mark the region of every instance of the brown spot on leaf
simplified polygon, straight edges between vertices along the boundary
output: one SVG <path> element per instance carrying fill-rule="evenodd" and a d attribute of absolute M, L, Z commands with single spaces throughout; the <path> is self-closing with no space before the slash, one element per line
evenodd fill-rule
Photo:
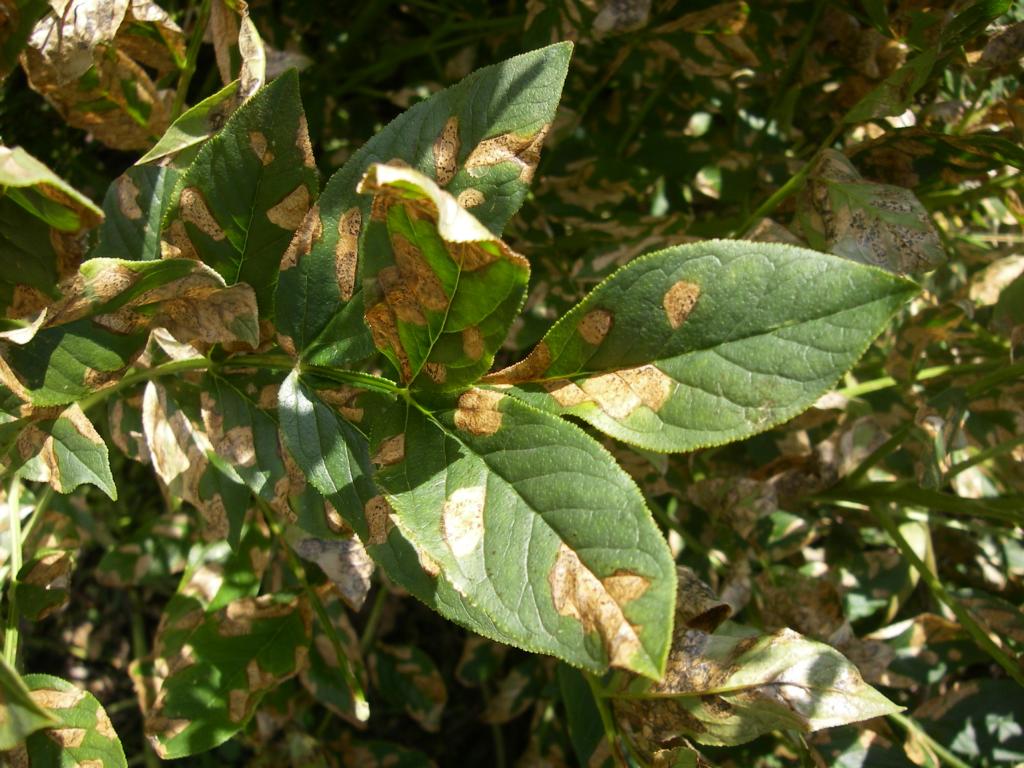
<path fill-rule="evenodd" d="M 266 211 L 267 218 L 274 224 L 284 230 L 295 231 L 303 221 L 310 207 L 311 200 L 309 191 L 305 184 L 300 184 L 274 206 Z"/>
<path fill-rule="evenodd" d="M 282 257 L 280 267 L 282 271 L 295 267 L 303 257 L 309 254 L 315 244 L 321 239 L 323 232 L 323 225 L 320 216 L 319 206 L 314 204 L 305 215 Z"/>
<path fill-rule="evenodd" d="M 442 187 L 446 186 L 456 174 L 458 157 L 460 146 L 459 132 L 458 128 L 459 122 L 457 117 L 453 116 L 448 119 L 433 146 L 435 177 L 437 184 Z"/>
<path fill-rule="evenodd" d="M 393 313 L 385 302 L 381 302 L 367 309 L 365 318 L 376 346 L 382 350 L 391 349 L 398 360 L 400 371 L 404 382 L 408 382 L 412 376 L 412 369 L 398 334 Z"/>
<path fill-rule="evenodd" d="M 138 204 L 138 200 L 139 190 L 128 175 L 123 175 L 116 180 L 116 191 L 118 203 L 118 208 L 125 217 L 131 220 L 137 220 L 142 218 L 143 213 Z"/>
<path fill-rule="evenodd" d="M 85 696 L 85 692 L 79 689 L 68 691 L 63 691 L 51 689 L 41 689 L 30 692 L 31 698 L 43 708 L 60 710 L 74 708 Z"/>
<path fill-rule="evenodd" d="M 559 405 L 564 408 L 568 408 L 576 406 L 586 402 L 591 402 L 592 398 L 583 390 L 573 382 L 565 379 L 546 382 L 542 385 Z"/>
<path fill-rule="evenodd" d="M 269 165 L 274 159 L 273 153 L 269 151 L 268 144 L 266 137 L 262 132 L 256 131 L 249 132 L 250 145 L 263 166 Z"/>
<path fill-rule="evenodd" d="M 272 595 L 264 595 L 254 598 L 240 598 L 229 603 L 221 613 L 222 618 L 217 627 L 219 633 L 225 637 L 236 637 L 251 634 L 253 622 L 267 620 L 286 616 L 295 610 L 295 602 L 277 602 Z"/>
<path fill-rule="evenodd" d="M 483 381 L 494 384 L 513 384 L 533 380 L 541 377 L 547 370 L 551 361 L 550 350 L 546 342 L 541 341 L 523 360 L 485 377 Z"/>
<path fill-rule="evenodd" d="M 447 378 L 447 368 L 443 364 L 431 362 L 423 364 L 423 371 L 435 384 L 443 384 Z"/>
<path fill-rule="evenodd" d="M 373 463 L 382 466 L 388 466 L 400 463 L 405 460 L 405 435 L 402 433 L 388 438 L 382 441 L 378 450 L 372 458 Z"/>
<path fill-rule="evenodd" d="M 426 324 L 426 320 L 416 293 L 416 286 L 415 281 L 411 276 L 405 275 L 397 267 L 391 266 L 380 270 L 376 276 L 376 280 L 384 294 L 386 302 L 396 319 L 403 323 L 422 326 Z"/>
<path fill-rule="evenodd" d="M 663 304 L 669 324 L 674 329 L 681 327 L 696 304 L 700 294 L 700 286 L 692 282 L 682 280 L 675 283 L 664 295 Z"/>
<path fill-rule="evenodd" d="M 229 692 L 229 716 L 232 721 L 236 723 L 241 723 L 246 717 L 250 695 L 248 691 L 241 689 L 234 689 Z"/>
<path fill-rule="evenodd" d="M 650 580 L 637 574 L 624 571 L 618 571 L 600 581 L 614 601 L 620 605 L 639 598 L 646 591 L 650 584 Z"/>
<path fill-rule="evenodd" d="M 305 114 L 301 114 L 300 116 L 296 134 L 295 144 L 302 154 L 304 166 L 315 169 L 316 165 L 308 130 L 308 123 Z"/>
<path fill-rule="evenodd" d="M 189 237 L 182 219 L 174 219 L 165 231 L 164 239 L 161 243 L 161 258 L 185 258 L 199 261 L 199 255 Z"/>
<path fill-rule="evenodd" d="M 403 279 L 412 290 L 421 305 L 426 309 L 436 312 L 442 312 L 448 309 L 450 300 L 439 278 L 427 262 L 420 249 L 401 234 L 392 232 L 390 238 L 397 268 Z"/>
<path fill-rule="evenodd" d="M 95 731 L 107 739 L 117 739 L 117 734 L 109 718 L 104 710 L 101 708 L 96 711 L 96 718 Z"/>
<path fill-rule="evenodd" d="M 469 209 L 480 205 L 485 202 L 485 195 L 479 190 L 471 187 L 465 189 L 459 193 L 456 199 L 458 204 L 465 209 Z"/>
<path fill-rule="evenodd" d="M 461 395 L 454 416 L 455 425 L 460 430 L 475 435 L 491 435 L 498 431 L 502 422 L 502 414 L 498 409 L 498 405 L 505 395 L 500 392 L 478 389 L 470 389 Z"/>
<path fill-rule="evenodd" d="M 445 541 L 456 558 L 461 558 L 475 551 L 483 537 L 484 529 L 483 513 L 486 497 L 486 486 L 481 486 L 456 489 L 445 501 L 442 512 L 442 530 Z"/>
<path fill-rule="evenodd" d="M 580 560 L 576 553 L 562 542 L 548 578 L 555 609 L 560 615 L 575 618 L 587 633 L 598 631 L 611 665 L 616 666 L 628 666 L 636 653 L 642 649 L 636 630 L 627 620 L 620 605 L 604 585 Z"/>
<path fill-rule="evenodd" d="M 469 358 L 473 360 L 478 360 L 482 357 L 484 350 L 484 340 L 479 328 L 475 326 L 465 328 L 462 332 L 462 345 L 464 354 Z"/>
<path fill-rule="evenodd" d="M 601 309 L 597 309 L 589 312 L 584 316 L 577 327 L 579 334 L 587 343 L 595 346 L 600 344 L 605 338 L 610 330 L 612 325 L 613 316 L 611 312 Z"/>
<path fill-rule="evenodd" d="M 391 519 L 392 509 L 386 498 L 379 495 L 370 499 L 363 508 L 369 530 L 368 545 L 375 545 L 384 544 L 387 540 L 388 535 L 395 525 Z"/>
<path fill-rule="evenodd" d="M 524 137 L 511 133 L 504 134 L 484 140 L 475 147 L 465 162 L 466 169 L 474 176 L 480 176 L 485 169 L 500 163 L 510 162 L 519 166 L 519 179 L 526 184 L 531 181 L 538 162 L 543 143 L 551 124 L 546 124 L 533 135 Z"/>
<path fill-rule="evenodd" d="M 195 187 L 187 187 L 180 193 L 180 216 L 183 221 L 191 224 L 215 241 L 220 241 L 226 239 L 222 228 L 215 219 L 209 209 L 201 191 Z M 177 240 L 171 239 L 172 243 L 181 247 Z"/>
<path fill-rule="evenodd" d="M 362 224 L 362 215 L 359 207 L 353 207 L 347 211 L 339 218 L 338 231 L 339 236 L 335 249 L 335 270 L 341 298 L 346 301 L 350 300 L 353 294 L 357 269 L 358 242 Z"/>
<path fill-rule="evenodd" d="M 86 730 L 81 728 L 62 728 L 60 729 L 53 729 L 45 731 L 47 736 L 63 749 L 72 749 L 80 747 L 83 742 L 86 735 Z"/>
<path fill-rule="evenodd" d="M 632 368 L 622 369 L 592 376 L 582 381 L 580 387 L 605 413 L 615 419 L 623 419 L 629 416 L 639 407 L 645 406 L 657 412 L 670 397 L 675 384 L 668 376 L 651 364 Z"/>

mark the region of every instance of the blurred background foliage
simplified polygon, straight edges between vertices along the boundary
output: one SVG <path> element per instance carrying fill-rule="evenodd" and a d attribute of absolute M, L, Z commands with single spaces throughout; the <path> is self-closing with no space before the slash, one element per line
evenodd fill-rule
<path fill-rule="evenodd" d="M 681 562 L 697 571 L 741 622 L 770 630 L 786 626 L 835 646 L 859 665 L 866 679 L 907 709 L 906 715 L 807 735 L 783 731 L 737 747 L 700 747 L 658 765 L 997 766 L 1024 762 L 1024 698 L 1019 685 L 1024 637 L 1024 384 L 1024 255 L 1022 185 L 1024 7 L 996 1 L 810 0 L 711 3 L 656 0 L 269 2 L 253 1 L 248 9 L 267 47 L 269 71 L 300 66 L 303 101 L 323 179 L 399 112 L 482 66 L 561 39 L 577 43 L 565 93 L 529 198 L 505 236 L 534 266 L 527 312 L 507 344 L 507 362 L 518 358 L 550 323 L 614 268 L 645 252 L 696 239 L 738 237 L 805 244 L 869 261 L 897 255 L 890 267 L 917 273 L 924 290 L 833 393 L 795 421 L 739 444 L 677 456 L 653 455 L 606 443 L 638 481 Z M 567 732 L 569 685 L 559 685 L 554 663 L 471 637 L 379 584 L 365 607 L 338 619 L 370 658 L 372 718 L 363 733 L 344 721 L 316 668 L 270 693 L 243 736 L 188 764 L 337 765 L 601 765 L 604 757 Z M 30 667 L 78 681 L 102 700 L 136 765 L 144 759 L 140 718 L 126 668 L 174 589 L 196 531 L 187 514 L 152 525 L 165 508 L 148 471 L 115 457 L 122 499 L 113 504 L 96 493 L 61 503 L 74 532 L 47 529 L 77 561 L 65 606 L 40 605 L 39 625 L 24 640 Z M 101 115 L 125 110 L 157 137 L 181 104 L 194 104 L 223 86 L 215 48 L 198 37 L 212 3 L 167 1 L 161 7 L 184 34 L 164 38 L 169 59 L 136 58 L 147 99 L 68 104 L 68 91 L 49 91 L 15 66 L 2 84 L 0 140 L 23 147 L 95 201 L 139 155 Z M 195 76 L 181 78 L 187 44 L 196 45 Z M 654 750 L 681 746 L 645 732 Z M 996 656 L 979 649 L 979 632 L 996 647 Z M 134 566 L 142 549 L 151 559 L 148 572 Z M 167 27 L 151 20 L 147 35 Z"/>

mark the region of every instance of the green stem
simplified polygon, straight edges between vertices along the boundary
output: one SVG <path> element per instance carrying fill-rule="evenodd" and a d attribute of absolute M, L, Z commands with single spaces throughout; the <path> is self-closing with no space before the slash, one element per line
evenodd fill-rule
<path fill-rule="evenodd" d="M 855 470 L 846 477 L 845 484 L 856 485 L 867 473 L 873 467 L 900 447 L 913 427 L 912 423 L 904 423 L 892 435 L 860 463 Z"/>
<path fill-rule="evenodd" d="M 4 659 L 11 669 L 16 669 L 19 638 L 17 596 L 18 575 L 22 566 L 22 538 L 20 520 L 20 506 L 21 484 L 20 478 L 16 474 L 11 480 L 7 497 L 9 543 L 10 543 L 9 569 L 10 577 L 8 592 L 8 613 L 6 618 L 3 649 Z"/>
<path fill-rule="evenodd" d="M 21 539 L 23 543 L 29 540 L 34 529 L 42 514 L 48 506 L 54 495 L 54 490 L 51 486 L 47 486 L 37 501 L 31 517 L 22 532 Z"/>
<path fill-rule="evenodd" d="M 736 234 L 740 236 L 745 234 L 759 221 L 770 214 L 783 202 L 798 190 L 810 172 L 814 157 L 823 150 L 829 148 L 842 134 L 846 126 L 841 123 L 836 125 L 809 160 L 804 164 L 802 168 L 755 210 L 738 229 Z"/>
<path fill-rule="evenodd" d="M 180 74 L 171 113 L 171 121 L 177 119 L 183 111 L 185 100 L 190 82 L 195 72 L 197 59 L 207 25 L 210 12 L 210 0 L 203 0 L 201 4 L 186 54 L 186 59 Z"/>
<path fill-rule="evenodd" d="M 370 613 L 360 638 L 360 649 L 363 654 L 368 652 L 374 641 L 377 629 L 380 621 L 387 596 L 387 590 L 383 585 L 379 585 Z"/>
<path fill-rule="evenodd" d="M 311 365 L 301 365 L 302 370 L 336 382 L 355 385 L 355 386 L 388 394 L 402 394 L 406 389 L 387 379 L 358 371 L 352 371 L 323 366 Z"/>
<path fill-rule="evenodd" d="M 977 465 L 996 457 L 1012 452 L 1015 448 L 1024 444 L 1024 434 L 994 446 L 981 450 L 976 454 L 952 466 L 946 474 L 947 480 Z"/>
<path fill-rule="evenodd" d="M 305 569 L 285 539 L 273 512 L 265 502 L 257 498 L 257 502 L 264 513 L 264 518 L 282 549 L 293 573 L 301 584 L 336 655 L 342 676 L 353 698 L 354 715 L 361 722 L 366 722 L 370 715 L 370 709 L 360 679 L 362 668 L 361 661 L 349 657 L 333 623 L 320 597 L 310 584 L 306 575 Z"/>
<path fill-rule="evenodd" d="M 1024 360 L 1010 365 L 995 363 L 998 367 L 992 372 L 966 387 L 965 394 L 969 399 L 975 399 L 989 390 L 1001 384 L 1024 376 Z"/>
<path fill-rule="evenodd" d="M 1024 686 L 1024 673 L 1015 661 L 1006 654 L 977 622 L 967 609 L 947 590 L 938 577 L 924 562 L 905 539 L 889 513 L 882 504 L 872 505 L 872 510 L 876 518 L 896 544 L 903 556 L 919 573 L 921 578 L 937 600 L 946 605 L 953 613 L 961 625 L 971 636 L 975 643 L 1005 670 L 1019 685 Z"/>
<path fill-rule="evenodd" d="M 941 744 L 935 740 L 914 720 L 900 713 L 889 714 L 890 719 L 896 723 L 908 733 L 913 735 L 925 743 L 939 758 L 945 764 L 954 768 L 971 768 L 968 764 L 963 761 Z"/>
<path fill-rule="evenodd" d="M 955 514 L 980 517 L 1014 525 L 1024 524 L 1024 516 L 1021 511 L 1024 506 L 1024 497 L 1017 495 L 977 499 L 965 498 L 935 490 L 921 487 L 910 481 L 879 481 L 850 486 L 845 482 L 826 491 L 815 495 L 815 500 L 826 502 L 848 501 L 868 506 L 879 503 L 894 503 L 898 505 L 919 507 L 931 510 L 939 510 Z"/>
<path fill-rule="evenodd" d="M 606 739 L 616 764 L 622 766 L 629 766 L 628 762 L 622 751 L 613 717 L 606 700 L 606 694 L 601 685 L 594 675 L 588 672 L 583 673 L 591 692 L 592 697 L 599 714 Z"/>
<path fill-rule="evenodd" d="M 99 391 L 81 400 L 79 404 L 84 412 L 105 401 L 111 396 L 137 383 L 190 370 L 197 370 L 215 367 L 211 360 L 205 357 L 171 361 L 148 369 L 140 370 L 125 376 L 116 385 Z"/>
<path fill-rule="evenodd" d="M 1002 363 L 991 361 L 989 362 L 944 365 L 925 368 L 917 372 L 910 383 L 915 383 L 943 376 L 987 371 L 1000 367 Z M 901 381 L 889 376 L 879 378 L 858 383 L 854 385 L 835 390 L 839 394 L 848 398 L 853 398 L 900 385 Z"/>

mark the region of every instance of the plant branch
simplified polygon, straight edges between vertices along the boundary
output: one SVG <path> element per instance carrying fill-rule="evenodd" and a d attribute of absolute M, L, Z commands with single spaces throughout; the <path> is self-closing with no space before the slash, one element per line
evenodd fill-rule
<path fill-rule="evenodd" d="M 607 696 L 600 683 L 592 673 L 582 672 L 591 691 L 592 697 L 599 714 L 606 739 L 613 757 L 617 765 L 628 767 L 629 763 L 622 751 L 613 717 L 606 700 Z"/>
<path fill-rule="evenodd" d="M 938 577 L 924 562 L 905 539 L 889 513 L 882 504 L 872 505 L 872 510 L 876 518 L 896 544 L 903 556 L 919 573 L 922 579 L 937 600 L 946 605 L 953 613 L 962 626 L 971 636 L 975 643 L 1003 668 L 1019 685 L 1024 686 L 1024 673 L 1015 661 L 999 646 L 993 640 L 961 603 L 947 590 Z"/>

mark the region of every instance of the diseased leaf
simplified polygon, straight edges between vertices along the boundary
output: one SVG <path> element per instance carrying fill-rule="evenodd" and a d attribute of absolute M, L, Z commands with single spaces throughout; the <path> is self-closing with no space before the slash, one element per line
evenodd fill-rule
<path fill-rule="evenodd" d="M 323 539 L 307 535 L 299 527 L 291 527 L 286 536 L 289 543 L 297 554 L 304 559 L 316 563 L 336 588 L 344 601 L 352 610 L 358 612 L 361 608 L 370 590 L 374 564 L 362 543 L 353 535 L 347 538 Z"/>
<path fill-rule="evenodd" d="M 505 724 L 519 716 L 537 703 L 549 681 L 549 675 L 542 662 L 536 658 L 531 658 L 511 668 L 508 673 L 498 681 L 493 692 L 489 697 L 481 719 L 484 723 Z"/>
<path fill-rule="evenodd" d="M 37 549 L 33 557 L 25 563 L 19 573 L 16 591 L 19 611 L 24 618 L 34 621 L 39 621 L 63 609 L 70 599 L 70 583 L 77 559 L 77 551 L 68 549 L 46 550 Z"/>
<path fill-rule="evenodd" d="M 95 0 L 63 0 L 54 4 L 54 10 L 36 24 L 22 58 L 22 64 L 32 88 L 44 96 L 70 125 L 88 131 L 98 140 L 116 149 L 146 149 L 163 133 L 170 120 L 171 93 L 157 88 L 159 77 L 175 69 L 183 59 L 184 41 L 182 33 L 167 15 L 149 3 L 132 4 L 127 0 L 100 3 Z M 151 35 L 139 34 L 141 26 L 157 30 Z M 156 78 L 151 77 L 147 67 L 155 72 Z"/>
<path fill-rule="evenodd" d="M 87 198 L 57 176 L 46 166 L 19 147 L 12 148 L 0 146 L 0 187 L 4 188 L 5 195 L 34 216 L 63 232 L 76 233 L 99 224 L 104 214 Z"/>
<path fill-rule="evenodd" d="M 811 731 L 873 718 L 902 710 L 864 682 L 856 668 L 836 650 L 786 629 L 772 635 L 709 635 L 701 630 L 677 628 L 664 679 L 654 682 L 638 679 L 625 685 L 613 702 L 617 714 L 655 748 L 664 747 L 680 736 L 708 745 L 742 744 L 772 730 L 784 728 Z"/>
<path fill-rule="evenodd" d="M 177 184 L 177 201 L 166 217 L 166 239 L 185 256 L 200 259 L 220 273 L 230 286 L 241 281 L 254 287 L 262 317 L 273 316 L 273 296 L 282 255 L 317 195 L 318 182 L 295 73 L 289 71 L 264 88 L 235 112 L 217 135 L 205 143 Z"/>
<path fill-rule="evenodd" d="M 860 262 L 884 268 L 897 273 L 916 273 L 933 269 L 945 260 L 945 251 L 927 212 L 911 191 L 900 187 L 864 181 L 857 170 L 842 153 L 827 148 L 820 155 L 811 170 L 805 190 L 800 199 L 798 214 L 804 234 L 812 246 Z"/>
<path fill-rule="evenodd" d="M 913 716 L 925 729 L 929 735 L 962 759 L 978 764 L 1016 763 L 1024 759 L 1024 735 L 1019 727 L 1024 711 L 1019 685 L 1008 679 L 975 679 L 953 682 L 947 691 L 926 701 L 914 711 Z"/>
<path fill-rule="evenodd" d="M 471 389 L 454 401 L 438 404 L 429 417 L 405 402 L 398 402 L 375 429 L 372 454 L 380 467 L 375 479 L 395 511 L 391 519 L 408 539 L 476 610 L 484 613 L 499 631 L 480 633 L 532 651 L 548 653 L 595 672 L 614 665 L 656 678 L 661 672 L 668 646 L 672 618 L 665 610 L 675 594 L 675 570 L 666 544 L 632 481 L 599 445 L 576 427 L 495 391 Z"/>
<path fill-rule="evenodd" d="M 149 452 L 155 472 L 171 493 L 196 507 L 203 523 L 203 535 L 208 540 L 226 539 L 233 544 L 237 544 L 250 500 L 249 488 L 226 471 L 225 463 L 215 452 L 209 436 L 204 429 L 199 411 L 198 392 L 182 382 L 165 385 L 151 380 L 146 387 L 143 399 L 142 420 Z"/>
<path fill-rule="evenodd" d="M 218 69 L 225 85 L 238 78 L 240 101 L 246 101 L 266 82 L 266 53 L 263 43 L 251 18 L 246 4 L 229 2 L 225 0 L 214 0 L 211 7 L 210 28 Z"/>
<path fill-rule="evenodd" d="M 59 678 L 48 675 L 33 674 L 23 677 L 34 701 L 45 707 L 59 720 L 59 724 L 44 731 L 34 733 L 27 738 L 24 744 L 16 748 L 12 757 L 15 765 L 50 766 L 78 765 L 99 768 L 127 768 L 127 761 L 119 739 L 105 710 L 93 695 Z"/>
<path fill-rule="evenodd" d="M 405 383 L 417 388 L 460 388 L 477 380 L 489 367 L 523 301 L 529 277 L 529 263 L 496 238 L 451 196 L 428 178 L 412 170 L 374 164 L 360 184 L 359 191 L 374 194 L 373 212 L 366 228 L 363 266 L 365 318 L 377 347 L 393 362 Z"/>
<path fill-rule="evenodd" d="M 99 231 L 99 242 L 90 254 L 92 258 L 108 258 L 132 260 L 151 260 L 163 258 L 159 226 L 171 202 L 171 193 L 179 177 L 179 172 L 170 167 L 136 166 L 129 169 L 111 184 L 104 199 L 103 207 L 106 218 Z"/>
<path fill-rule="evenodd" d="M 915 288 L 912 283 L 850 261 L 784 245 L 735 241 L 711 241 L 671 248 L 637 259 L 608 278 L 558 321 L 525 360 L 482 379 L 486 384 L 515 386 L 507 393 L 547 412 L 577 416 L 615 438 L 653 451 L 682 452 L 742 439 L 783 422 L 808 408 L 853 364 Z"/>
<path fill-rule="evenodd" d="M 136 162 L 139 166 L 168 158 L 173 158 L 175 165 L 180 167 L 181 161 L 194 159 L 187 150 L 196 149 L 221 128 L 240 103 L 239 90 L 239 82 L 235 80 L 183 112 L 168 128 L 154 146 Z"/>
<path fill-rule="evenodd" d="M 457 84 L 408 109 L 359 149 L 329 181 L 320 200 L 298 232 L 281 266 L 279 332 L 303 358 L 332 365 L 366 356 L 374 350 L 365 325 L 359 275 L 359 248 L 364 224 L 370 219 L 370 201 L 356 194 L 356 185 L 372 164 L 397 160 L 434 180 L 493 233 L 498 234 L 523 201 L 539 157 L 541 146 L 552 122 L 571 53 L 571 44 L 563 43 L 533 51 L 476 71 Z"/>
<path fill-rule="evenodd" d="M 427 732 L 436 732 L 440 731 L 442 713 L 447 699 L 447 692 L 443 678 L 431 658 L 419 648 L 407 645 L 397 646 L 379 643 L 368 657 L 368 664 L 375 687 L 393 704 L 401 707 Z"/>
<path fill-rule="evenodd" d="M 194 525 L 189 515 L 179 512 L 169 512 L 147 521 L 140 529 L 125 540 L 108 549 L 94 570 L 96 580 L 104 586 L 118 588 L 159 585 L 185 569 L 189 552 L 194 543 L 193 534 Z"/>
<path fill-rule="evenodd" d="M 914 96 L 927 82 L 938 57 L 937 50 L 933 47 L 919 53 L 890 75 L 866 95 L 844 115 L 843 123 L 854 124 L 885 117 L 902 114 L 911 104 Z"/>
<path fill-rule="evenodd" d="M 58 492 L 69 493 L 82 484 L 92 484 L 104 491 L 112 499 L 117 499 L 117 491 L 110 468 L 107 446 L 78 404 L 74 403 L 61 410 L 53 417 L 29 422 L 18 436 L 14 449 L 16 465 L 20 465 L 22 475 L 29 479 L 48 483 Z"/>
<path fill-rule="evenodd" d="M 58 721 L 57 717 L 42 706 L 31 694 L 30 690 L 17 672 L 10 667 L 4 659 L 0 657 L 0 706 L 3 710 L 4 716 L 0 721 L 0 751 L 12 750 L 19 747 L 31 733 L 53 726 Z"/>

